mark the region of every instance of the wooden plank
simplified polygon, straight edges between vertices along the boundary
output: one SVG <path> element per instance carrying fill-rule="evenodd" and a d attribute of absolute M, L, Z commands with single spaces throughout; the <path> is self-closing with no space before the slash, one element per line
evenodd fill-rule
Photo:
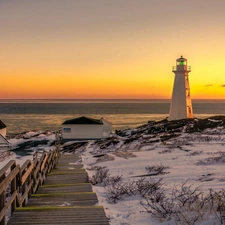
<path fill-rule="evenodd" d="M 0 212 L 2 212 L 3 208 L 4 210 L 6 197 L 6 192 L 5 190 L 1 193 L 0 194 Z M 0 220 L 0 225 L 5 225 L 6 219 L 5 214 Z M 4 180 L 6 175 L 5 176 L 5 171 L 0 177 L 0 183 Z"/>
<path fill-rule="evenodd" d="M 107 225 L 109 224 L 108 220 L 104 213 L 104 209 L 101 207 L 95 207 L 91 206 L 93 207 L 73 207 L 69 209 L 60 207 L 58 207 L 58 209 L 38 210 L 30 211 L 31 210 L 21 211 L 17 211 L 15 214 L 14 218 L 9 220 L 8 225 L 17 224 L 68 224 L 81 224 L 87 224 L 91 225 L 95 224 L 98 225 L 102 224 Z"/>
<path fill-rule="evenodd" d="M 52 193 L 48 194 L 50 193 L 46 194 L 33 194 L 30 196 L 35 197 L 43 197 L 56 196 L 60 196 L 75 195 L 80 195 L 78 196 L 83 195 L 92 195 L 96 193 L 92 192 L 73 192 L 69 193 L 65 192 L 66 193 Z"/>
<path fill-rule="evenodd" d="M 84 167 L 82 165 L 78 164 L 74 165 L 66 164 L 67 165 L 63 164 L 64 165 L 60 164 L 61 165 L 57 164 L 54 169 L 54 171 L 62 170 L 66 169 L 67 170 L 69 168 L 73 168 L 74 170 L 78 169 L 82 169 Z"/>
<path fill-rule="evenodd" d="M 86 172 L 82 170 L 83 171 L 73 171 L 75 172 L 71 171 L 63 171 L 57 172 L 55 171 L 47 175 L 49 176 L 56 175 L 60 175 L 75 174 L 88 174 Z"/>
<path fill-rule="evenodd" d="M 23 173 L 23 171 L 27 168 L 30 163 L 31 165 L 31 160 L 26 160 L 25 162 L 21 167 L 21 173 Z"/>
<path fill-rule="evenodd" d="M 1 193 L 5 190 L 8 185 L 15 177 L 19 172 L 20 171 L 20 167 L 21 166 L 17 165 L 4 180 L 4 182 L 3 180 L 0 184 L 0 193 Z"/>
<path fill-rule="evenodd" d="M 20 202 L 20 206 L 25 205 L 24 202 L 27 198 L 28 197 L 28 193 L 29 193 L 32 186 L 32 183 L 30 183 L 27 188 L 27 190 L 26 190 L 21 198 Z"/>
<path fill-rule="evenodd" d="M 38 191 L 39 194 L 46 193 L 50 193 L 73 192 L 91 192 L 92 190 L 92 185 L 90 183 L 86 183 L 82 185 L 72 184 L 61 185 L 57 185 L 57 189 L 55 185 L 51 186 L 44 186 L 46 187 L 40 186 L 40 187 Z"/>
<path fill-rule="evenodd" d="M 11 195 L 12 197 L 14 193 L 15 193 L 17 197 L 17 176 L 16 176 L 12 179 L 11 184 L 11 189 L 10 193 L 11 191 Z M 14 199 L 11 203 L 11 213 L 15 210 L 16 206 L 16 199 Z M 16 164 L 13 164 L 11 167 L 11 171 L 16 168 Z M 17 173 L 20 174 L 20 172 Z"/>
<path fill-rule="evenodd" d="M 4 216 L 5 218 L 5 215 L 7 211 L 11 205 L 14 200 L 15 202 L 15 200 L 17 196 L 17 192 L 14 192 L 11 196 L 10 198 L 2 210 L 1 209 L 0 216 L 0 220 L 1 222 Z"/>
<path fill-rule="evenodd" d="M 26 180 L 29 176 L 33 169 L 34 165 L 33 163 L 32 163 L 27 170 L 22 176 L 21 181 L 22 186 Z"/>
<path fill-rule="evenodd" d="M 45 168 L 46 163 L 48 158 L 48 154 L 45 154 L 45 157 L 41 165 L 41 169 L 39 170 L 43 171 Z"/>
<path fill-rule="evenodd" d="M 15 160 L 10 160 L 0 171 L 0 176 L 1 178 L 3 174 L 4 175 L 6 171 L 10 168 L 11 168 L 12 165 L 16 163 Z"/>
<path fill-rule="evenodd" d="M 50 185 L 52 184 L 48 185 L 43 185 L 39 187 L 42 188 L 47 188 L 58 187 L 62 187 L 71 186 L 69 187 L 74 186 L 84 186 L 85 185 L 93 187 L 92 186 L 90 183 L 76 183 L 74 184 L 54 184 Z"/>
<path fill-rule="evenodd" d="M 67 209 L 69 211 L 70 209 L 72 213 L 74 210 L 82 212 L 92 211 L 99 210 L 99 209 L 104 210 L 103 206 L 67 206 L 63 207 L 59 206 L 27 206 L 25 207 L 19 207 L 15 209 L 18 211 L 35 211 L 35 212 L 39 211 L 43 212 L 47 210 L 63 210 Z"/>

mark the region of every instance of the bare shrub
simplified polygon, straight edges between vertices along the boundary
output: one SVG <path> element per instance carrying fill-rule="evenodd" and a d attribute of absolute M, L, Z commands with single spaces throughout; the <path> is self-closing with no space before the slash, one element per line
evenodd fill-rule
<path fill-rule="evenodd" d="M 88 179 L 91 184 L 94 185 L 103 183 L 103 181 L 109 176 L 108 171 L 110 170 L 105 167 L 104 167 L 95 166 L 91 168 L 94 170 L 95 170 L 95 174 L 91 177 L 88 178 L 90 179 Z"/>
<path fill-rule="evenodd" d="M 169 149 L 163 150 L 157 153 L 162 154 L 171 153 L 175 150 L 171 148 Z"/>
<path fill-rule="evenodd" d="M 186 204 L 190 204 L 199 200 L 199 197 L 202 193 L 199 187 L 193 188 L 192 185 L 187 185 L 187 180 L 179 185 L 174 185 L 173 189 L 172 190 L 172 198 L 177 199 L 175 200 L 179 203 L 177 204 L 182 207 L 183 206 Z"/>
<path fill-rule="evenodd" d="M 144 197 L 145 196 L 152 194 L 157 191 L 160 190 L 164 183 L 163 184 L 162 179 L 156 180 L 153 179 L 147 180 L 144 178 L 140 178 L 140 179 L 136 181 L 134 180 L 122 183 L 121 181 L 117 182 L 110 186 L 108 186 L 106 187 L 107 193 L 107 197 L 109 202 L 115 203 L 123 198 L 123 196 L 133 196 L 138 194 Z"/>
<path fill-rule="evenodd" d="M 203 193 L 199 187 L 194 188 L 192 185 L 188 185 L 187 182 L 184 182 L 179 185 L 174 185 L 170 193 L 166 196 L 164 191 L 160 190 L 145 198 L 145 202 L 142 201 L 141 203 L 145 210 L 150 213 L 157 218 L 169 220 L 173 218 L 178 224 L 187 224 L 192 225 L 196 223 L 196 221 L 200 221 L 204 219 L 206 205 L 208 207 L 209 203 L 211 200 L 210 196 L 205 197 Z"/>
<path fill-rule="evenodd" d="M 196 156 L 204 153 L 202 152 L 204 151 L 196 151 L 192 152 L 186 155 L 189 156 Z"/>
<path fill-rule="evenodd" d="M 116 183 L 111 186 L 107 186 L 106 188 L 107 192 L 107 197 L 109 202 L 114 203 L 115 203 L 123 198 L 123 196 L 131 196 L 136 194 L 137 192 L 135 184 L 135 181 L 133 181 L 122 183 L 121 181 Z"/>
<path fill-rule="evenodd" d="M 193 187 L 193 185 L 188 185 L 187 182 L 184 182 L 179 185 L 174 185 L 171 191 L 165 196 L 165 192 L 160 189 L 148 196 L 145 196 L 145 201 L 141 201 L 141 204 L 146 211 L 151 214 L 155 217 L 159 219 L 170 220 L 172 219 L 177 225 L 194 225 L 202 221 L 207 220 L 209 215 L 214 216 L 215 221 L 214 224 L 225 225 L 225 190 L 223 189 L 217 192 L 210 189 L 206 194 L 198 187 Z"/>
<path fill-rule="evenodd" d="M 219 220 L 220 224 L 225 224 L 225 191 L 223 188 L 222 190 L 217 192 L 210 189 L 209 192 L 210 192 L 211 202 L 210 201 L 211 205 L 210 210 L 214 213 L 218 220 Z"/>
<path fill-rule="evenodd" d="M 200 161 L 195 164 L 197 165 L 211 165 L 220 163 L 222 163 L 220 164 L 225 163 L 225 154 L 220 154 L 220 155 L 215 157 L 211 157 L 201 160 Z"/>
<path fill-rule="evenodd" d="M 145 198 L 145 202 L 143 201 L 140 202 L 141 204 L 148 213 L 150 213 L 155 217 L 159 219 L 164 219 L 168 220 L 172 218 L 170 217 L 176 212 L 175 210 L 175 206 L 174 199 L 172 198 L 167 198 L 162 190 L 158 192 L 152 193 L 151 196 L 149 196 Z"/>
<path fill-rule="evenodd" d="M 121 181 L 122 179 L 122 175 L 120 176 L 110 176 L 110 175 L 105 178 L 107 179 L 104 179 L 103 184 L 105 186 L 109 185 L 113 185 L 116 184 L 116 183 Z"/>
<path fill-rule="evenodd" d="M 162 178 L 158 180 L 154 180 L 154 179 L 147 180 L 144 178 L 140 178 L 140 179 L 136 181 L 137 189 L 139 194 L 144 197 L 145 196 L 150 195 L 160 190 L 165 183 L 161 180 L 163 180 Z"/>
<path fill-rule="evenodd" d="M 211 199 L 204 195 L 203 191 L 198 187 L 194 187 L 191 185 L 187 185 L 187 182 L 184 182 L 179 185 L 174 185 L 173 189 L 172 190 L 172 197 L 176 203 L 175 217 L 178 222 L 181 222 L 178 224 L 184 224 L 193 225 L 198 221 L 204 220 L 204 217 L 206 213 L 205 207 L 206 209 Z"/>
<path fill-rule="evenodd" d="M 87 177 L 86 180 L 87 181 L 91 183 L 92 185 L 103 184 L 103 186 L 110 185 L 114 184 L 120 181 L 122 177 L 123 176 L 110 176 L 109 171 L 110 170 L 106 167 L 103 167 L 95 166 L 90 169 L 95 170 L 95 174 L 91 177 Z"/>
<path fill-rule="evenodd" d="M 168 173 L 170 172 L 165 172 L 165 170 L 171 168 L 167 166 L 166 166 L 161 163 L 162 164 L 151 166 L 146 166 L 145 168 L 147 172 L 155 175 L 164 174 Z"/>

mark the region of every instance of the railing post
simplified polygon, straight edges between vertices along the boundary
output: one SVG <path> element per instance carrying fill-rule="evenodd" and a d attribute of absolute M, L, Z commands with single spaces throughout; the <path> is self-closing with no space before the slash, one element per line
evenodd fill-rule
<path fill-rule="evenodd" d="M 6 191 L 4 190 L 0 195 L 0 213 L 2 211 L 5 205 L 6 197 Z M 0 222 L 0 225 L 5 225 L 6 224 L 6 220 L 5 215 Z M 0 184 L 5 178 L 5 172 L 0 178 Z"/>
<path fill-rule="evenodd" d="M 29 175 L 28 178 L 28 183 L 29 185 L 32 181 L 32 174 L 34 170 L 33 168 L 32 171 Z M 32 193 L 32 188 L 31 188 L 28 193 L 28 198 L 26 199 L 29 199 Z M 27 203 L 26 202 L 26 204 L 27 204 Z"/>
<path fill-rule="evenodd" d="M 17 191 L 17 179 L 16 181 L 17 177 L 16 175 L 12 180 L 11 183 L 11 195 L 15 194 L 13 193 Z M 15 198 L 11 205 L 11 214 L 12 214 L 16 207 L 16 200 Z M 11 167 L 11 171 L 16 167 L 16 163 L 14 163 Z"/>
<path fill-rule="evenodd" d="M 26 190 L 26 182 L 24 182 L 22 186 L 22 196 L 23 196 Z M 27 200 L 23 201 L 22 206 L 22 207 L 26 206 L 26 201 Z"/>

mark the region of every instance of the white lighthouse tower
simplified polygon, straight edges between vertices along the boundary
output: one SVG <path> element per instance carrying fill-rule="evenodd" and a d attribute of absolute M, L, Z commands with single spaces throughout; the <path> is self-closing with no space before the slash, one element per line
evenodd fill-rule
<path fill-rule="evenodd" d="M 173 90 L 171 103 L 170 108 L 169 116 L 169 120 L 175 120 L 187 118 L 193 118 L 193 114 L 192 103 L 190 95 L 190 89 L 188 75 L 191 70 L 191 66 L 187 66 L 187 59 L 186 59 L 181 56 L 180 58 L 176 60 L 176 66 L 174 66 L 172 71 L 174 72 L 175 76 Z"/>

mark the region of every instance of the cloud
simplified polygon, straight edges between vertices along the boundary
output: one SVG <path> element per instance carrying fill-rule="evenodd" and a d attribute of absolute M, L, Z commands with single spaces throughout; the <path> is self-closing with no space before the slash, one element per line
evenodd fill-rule
<path fill-rule="evenodd" d="M 208 84 L 203 87 L 212 87 L 214 85 L 212 84 Z"/>
<path fill-rule="evenodd" d="M 220 87 L 224 88 L 225 86 L 225 84 L 221 85 Z"/>

